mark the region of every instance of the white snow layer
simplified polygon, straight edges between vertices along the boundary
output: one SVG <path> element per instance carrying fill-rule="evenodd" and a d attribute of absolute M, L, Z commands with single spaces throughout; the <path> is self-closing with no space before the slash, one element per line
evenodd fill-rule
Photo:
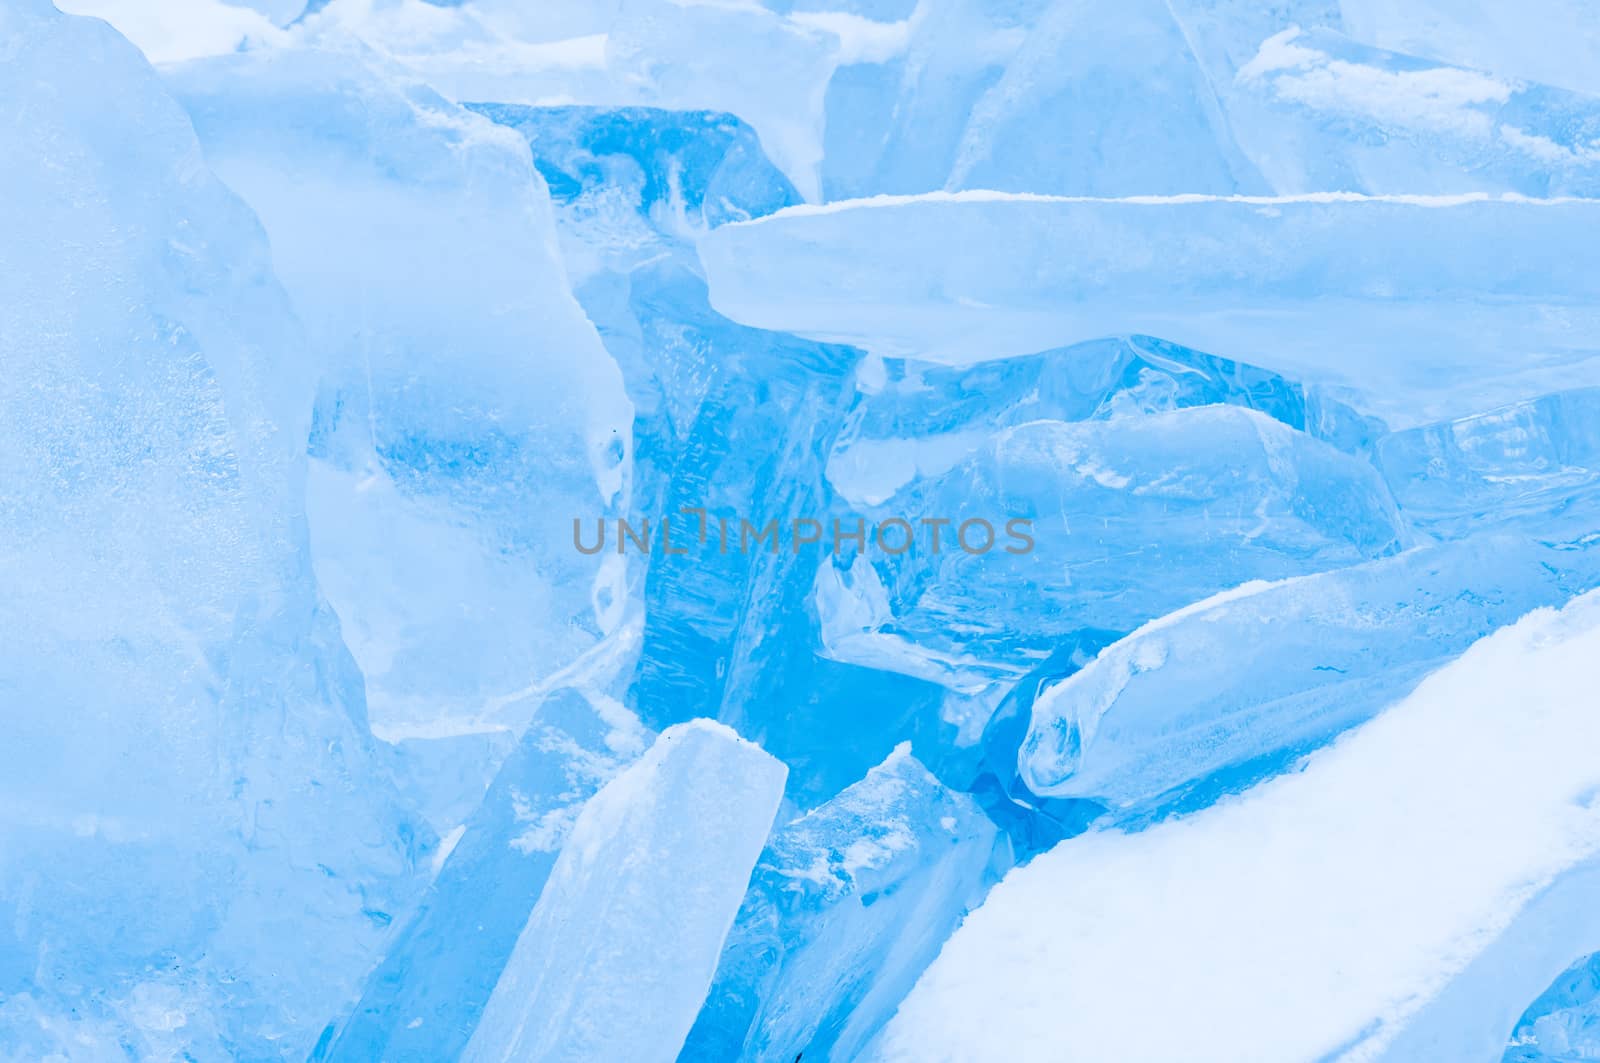
<path fill-rule="evenodd" d="M 1381 716 L 1313 758 L 1298 772 L 1269 781 L 1225 804 L 1133 834 L 1101 831 L 1065 843 L 1007 877 L 946 945 L 875 1045 L 882 1061 L 1270 1061 L 1398 1058 L 1498 1059 L 1521 1004 L 1582 951 L 1576 926 L 1553 934 L 1538 913 L 1585 909 L 1562 901 L 1568 882 L 1588 878 L 1600 841 L 1600 591 L 1558 610 L 1540 610 L 1482 640 Z M 1445 1057 L 1400 1052 L 1444 1014 L 1504 1014 L 1506 1029 L 1489 1031 L 1471 1047 L 1452 1042 Z M 1498 954 L 1516 962 L 1474 963 Z"/>

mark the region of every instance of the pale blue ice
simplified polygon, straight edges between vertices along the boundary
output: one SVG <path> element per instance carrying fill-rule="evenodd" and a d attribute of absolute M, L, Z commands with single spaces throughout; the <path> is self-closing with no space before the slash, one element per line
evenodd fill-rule
<path fill-rule="evenodd" d="M 929 1061 L 1208 1060 L 1541 1063 L 1600 1057 L 1600 715 L 1600 256 L 1600 15 L 1582 1 L 1300 0 L 1265 6 L 1234 0 L 60 0 L 0 0 L 0 1061 Z"/>

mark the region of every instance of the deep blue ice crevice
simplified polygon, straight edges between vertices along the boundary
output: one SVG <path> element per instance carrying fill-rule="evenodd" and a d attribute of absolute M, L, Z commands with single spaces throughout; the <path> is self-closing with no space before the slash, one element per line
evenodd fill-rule
<path fill-rule="evenodd" d="M 645 623 L 637 675 L 627 700 L 651 726 L 663 726 L 711 711 L 791 765 L 791 795 L 806 808 L 856 780 L 899 742 L 936 723 L 941 689 L 931 683 L 820 658 L 816 620 L 807 603 L 822 557 L 816 552 L 721 549 L 724 526 L 737 547 L 741 526 L 826 518 L 833 497 L 822 471 L 845 415 L 860 351 L 733 323 L 709 308 L 694 240 L 716 222 L 760 216 L 799 200 L 792 186 L 765 158 L 750 128 L 728 115 L 643 108 L 541 108 L 482 104 L 474 107 L 522 133 L 552 188 L 565 258 L 579 298 L 622 368 L 635 409 L 635 527 L 649 520 L 658 546 L 646 560 Z M 663 556 L 661 520 L 672 521 L 675 543 L 694 547 L 687 558 Z"/>

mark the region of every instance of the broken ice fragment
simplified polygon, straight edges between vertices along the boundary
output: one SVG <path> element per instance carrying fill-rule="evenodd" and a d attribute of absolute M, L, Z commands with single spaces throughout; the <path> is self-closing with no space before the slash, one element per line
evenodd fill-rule
<path fill-rule="evenodd" d="M 612 780 L 583 807 L 461 1059 L 470 1063 L 615 1060 L 671 1062 L 677 1054 L 711 983 L 718 957 L 779 804 L 786 774 L 782 764 L 718 723 L 698 720 L 666 729 L 640 761 Z"/>
<path fill-rule="evenodd" d="M 1247 407 L 1354 454 L 1368 450 L 1384 428 L 1316 389 L 1273 372 L 1146 335 L 1131 335 L 1093 340 L 1016 357 L 952 366 L 901 358 L 883 358 L 857 373 L 857 391 L 828 461 L 827 476 L 833 487 L 855 504 L 880 505 L 914 478 L 938 475 L 981 447 L 998 429 L 1038 421 L 1103 421 L 1122 415 L 1146 415 L 1213 404 Z"/>
<path fill-rule="evenodd" d="M 884 43 L 833 74 L 826 97 L 823 186 L 827 199 L 975 188 L 1083 195 L 1145 194 L 1171 192 L 1265 192 L 1271 189 L 1235 144 L 1207 77 L 1171 4 L 1142 0 L 1114 5 L 960 2 L 905 6 L 898 22 L 856 22 L 877 32 Z"/>
<path fill-rule="evenodd" d="M 425 1063 L 459 1058 L 587 798 L 643 751 L 648 734 L 624 707 L 565 687 L 540 703 L 516 750 L 504 761 L 481 805 L 455 836 L 439 871 L 408 922 L 390 939 L 383 961 L 369 977 L 359 1002 L 340 1028 L 328 1030 L 314 1059 L 353 1063 L 382 1059 L 391 1063 Z"/>
<path fill-rule="evenodd" d="M 1600 268 L 1588 265 L 1600 220 L 1597 201 L 1320 193 L 1294 197 L 1180 196 L 1099 200 L 972 191 L 796 206 L 756 220 L 720 225 L 698 241 L 714 308 L 741 323 L 850 343 L 880 354 L 957 364 L 1027 353 L 1066 342 L 1130 332 L 1154 334 L 1268 369 L 1339 385 L 1392 424 L 1417 424 L 1566 387 L 1600 384 L 1600 363 L 1592 337 L 1600 330 Z"/>
<path fill-rule="evenodd" d="M 1058 640 L 1088 627 L 1122 631 L 1245 580 L 1302 574 L 1392 553 L 1403 541 L 1393 503 L 1371 465 L 1258 412 L 1241 406 L 1212 405 L 1080 421 L 1032 420 L 1010 427 L 955 433 L 927 446 L 917 437 L 882 443 L 875 488 L 860 499 L 887 499 L 860 509 L 875 522 L 893 517 L 944 518 L 950 525 L 938 550 L 926 535 L 921 548 L 895 556 L 874 552 L 820 571 L 814 599 L 826 654 L 836 660 L 902 672 L 970 692 L 1014 680 L 1044 658 Z M 1028 520 L 1035 546 L 1028 550 L 1003 538 L 1010 519 Z M 982 552 L 982 526 L 966 541 L 969 521 L 989 522 L 999 542 Z"/>
<path fill-rule="evenodd" d="M 1555 605 L 1600 585 L 1600 549 L 1566 549 L 1513 536 L 1485 536 L 1305 577 L 1240 586 L 1155 620 L 1100 653 L 1092 663 L 1036 698 L 1018 766 L 1029 791 L 1038 796 L 1090 798 L 1120 809 L 1146 807 L 1204 779 L 1214 788 L 1240 788 L 1403 697 L 1424 676 L 1483 636 L 1540 606 Z"/>
<path fill-rule="evenodd" d="M 996 871 L 996 830 L 969 797 L 946 790 L 902 745 L 883 763 L 829 801 L 777 831 L 760 860 L 703 1008 L 678 1063 L 717 1063 L 731 1059 L 792 1060 L 801 1054 L 821 1060 L 851 1061 L 889 1015 L 965 913 L 978 903 Z"/>
<path fill-rule="evenodd" d="M 362 679 L 314 582 L 306 533 L 304 447 L 315 363 L 277 277 L 258 220 L 205 166 L 189 120 L 136 49 L 99 20 L 64 16 L 44 0 L 0 4 L 0 158 L 0 588 L 0 997 L 59 1016 L 62 1050 L 77 1054 L 106 1014 L 160 1000 L 194 1015 L 195 1043 L 223 1041 L 238 1058 L 304 1055 L 331 999 L 349 992 L 381 943 L 383 925 L 415 895 L 415 858 L 433 839 L 399 799 L 368 731 Z M 0 1019 L 0 1057 L 37 1060 L 52 1055 L 12 1041 L 9 1017 Z M 112 1055 L 144 1040 L 122 1023 L 102 1047 Z"/>
<path fill-rule="evenodd" d="M 311 441 L 310 527 L 316 570 L 366 676 L 375 731 L 387 739 L 478 727 L 486 704 L 524 689 L 572 662 L 616 626 L 624 605 L 621 565 L 583 556 L 570 547 L 571 520 L 625 508 L 630 468 L 630 409 L 619 372 L 569 290 L 557 250 L 550 201 L 520 137 L 443 99 L 409 73 L 348 42 L 337 47 L 244 53 L 179 65 L 165 74 L 191 116 L 209 162 L 259 214 L 271 240 L 274 261 L 309 332 L 321 371 Z"/>

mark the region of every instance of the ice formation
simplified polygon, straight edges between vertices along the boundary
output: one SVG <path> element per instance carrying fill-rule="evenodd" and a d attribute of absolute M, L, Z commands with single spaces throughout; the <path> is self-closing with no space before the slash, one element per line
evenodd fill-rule
<path fill-rule="evenodd" d="M 564 687 L 541 701 L 517 748 L 506 759 L 477 810 L 448 836 L 436 859 L 443 862 L 409 920 L 387 941 L 385 953 L 348 1016 L 326 1030 L 313 1058 L 333 1061 L 455 1059 L 466 1045 L 586 801 L 645 748 L 647 735 L 630 712 L 603 696 Z"/>
<path fill-rule="evenodd" d="M 304 1052 L 304 1022 L 371 964 L 386 926 L 411 902 L 429 829 L 400 801 L 368 724 L 361 677 L 313 577 L 303 498 L 314 357 L 274 273 L 257 220 L 205 167 L 189 121 L 135 48 L 101 22 L 63 16 L 33 0 L 0 8 L 0 94 L 7 100 L 0 289 L 6 324 L 0 342 L 0 496 L 4 519 L 0 756 L 0 957 L 0 1052 L 22 1059 L 117 1049 L 154 1059 L 186 1043 L 210 1058 Z"/>
<path fill-rule="evenodd" d="M 1487 535 L 1311 576 L 1242 585 L 1146 624 L 1035 700 L 1021 754 L 1022 778 L 1038 796 L 1089 798 L 1124 810 L 1151 804 L 1194 782 L 1232 785 L 1265 767 L 1260 758 L 1289 758 L 1370 717 L 1397 700 L 1426 675 L 1476 641 L 1538 607 L 1558 604 L 1600 583 L 1600 555 L 1581 542 L 1540 543 L 1513 536 Z"/>
<path fill-rule="evenodd" d="M 1600 389 L 1584 388 L 1544 395 L 1443 423 L 1424 425 L 1384 437 L 1377 449 L 1376 459 L 1411 524 L 1429 535 L 1452 539 L 1478 528 L 1520 526 L 1538 528 L 1563 523 L 1582 527 L 1597 499 L 1597 471 L 1600 467 Z"/>
<path fill-rule="evenodd" d="M 958 364 L 1043 350 L 1074 339 L 1141 331 L 1251 364 L 1334 385 L 1397 427 L 1468 414 L 1545 392 L 1600 382 L 1592 337 L 1595 273 L 1582 267 L 1600 212 L 1591 200 L 1532 201 L 1479 194 L 1371 197 L 1325 191 L 1290 197 L 1149 196 L 1105 201 L 968 190 L 801 206 L 746 223 L 723 225 L 699 242 L 717 309 L 740 322 L 862 345 L 877 353 Z"/>
<path fill-rule="evenodd" d="M 258 212 L 272 242 L 275 265 L 306 325 L 321 370 L 310 444 L 309 514 L 316 570 L 367 678 L 375 727 L 384 738 L 485 728 L 488 705 L 552 675 L 617 626 L 626 596 L 620 562 L 605 564 L 571 550 L 570 521 L 626 508 L 631 414 L 618 371 L 566 287 L 547 194 L 518 138 L 363 55 L 304 48 L 197 61 L 169 70 L 168 81 L 193 118 L 209 163 Z"/>
<path fill-rule="evenodd" d="M 957 931 L 886 1029 L 874 1057 L 885 1060 L 1090 1059 L 1290 1060 L 1374 1058 L 1428 1014 L 1425 1005 L 1483 951 L 1509 945 L 1530 950 L 1525 963 L 1502 963 L 1478 999 L 1486 1006 L 1542 966 L 1552 978 L 1595 931 L 1592 905 L 1556 934 L 1536 917 L 1542 901 L 1600 853 L 1600 821 L 1594 801 L 1600 768 L 1592 754 L 1600 726 L 1591 693 L 1600 676 L 1600 594 L 1591 593 L 1558 610 L 1542 609 L 1477 643 L 1380 716 L 1294 773 L 1262 784 L 1236 800 L 1135 833 L 1095 832 L 1064 843 L 1008 877 Z M 1475 1055 L 1398 1055 L 1399 1059 L 1472 1059 L 1505 1046 L 1478 1040 Z M 1149 1015 L 1151 970 L 1161 971 L 1160 1022 Z"/>
<path fill-rule="evenodd" d="M 1387 491 L 1366 462 L 1239 402 L 1184 406 L 1173 379 L 1205 370 L 1180 364 L 1142 371 L 1132 386 L 1111 389 L 1094 413 L 1071 389 L 1071 363 L 1042 377 L 1018 411 L 974 403 L 974 421 L 900 438 L 855 441 L 836 452 L 830 472 L 856 510 L 879 522 L 925 513 L 948 514 L 945 526 L 913 529 L 919 549 L 858 558 L 844 572 L 824 565 L 814 594 L 825 650 L 833 658 L 910 674 L 968 692 L 1018 676 L 1049 651 L 1051 640 L 1088 628 L 1126 630 L 1244 580 L 1316 571 L 1394 552 L 1403 542 L 1397 514 Z M 969 374 L 931 373 L 907 381 L 907 392 L 953 383 L 952 391 L 994 396 L 998 366 Z M 1280 397 L 1286 416 L 1304 418 L 1294 396 L 1262 394 L 1264 403 Z M 1092 367 L 1116 345 L 1098 345 L 1073 361 Z M 991 541 L 1019 556 L 1000 566 L 982 546 Z M 1184 558 L 1177 568 L 1139 566 L 1138 557 Z M 1062 387 L 1068 401 L 1051 411 L 1050 386 Z M 1226 380 L 1196 385 L 1201 394 L 1226 391 Z M 871 419 L 874 403 L 869 397 L 860 413 Z M 1262 374 L 1263 393 L 1276 382 Z"/>
<path fill-rule="evenodd" d="M 616 777 L 583 807 L 462 1056 L 462 1060 L 672 1060 L 689 1031 L 712 978 L 719 952 L 782 797 L 785 769 L 781 763 L 715 722 L 694 721 L 665 730 L 639 762 Z"/>
<path fill-rule="evenodd" d="M 787 1059 L 806 1054 L 829 1060 L 852 1060 L 896 1006 L 964 913 L 976 906 L 1004 858 L 994 827 L 968 797 L 946 790 L 903 746 L 832 800 L 776 831 L 758 864 L 699 1018 L 678 1058 L 684 1063 L 742 1058 Z"/>
<path fill-rule="evenodd" d="M 1554 1063 L 1600 1055 L 1600 715 L 1600 268 L 1600 23 L 1585 3 L 1343 0 L 85 0 L 0 0 L 0 1060 L 181 1061 L 1122 1061 Z"/>

